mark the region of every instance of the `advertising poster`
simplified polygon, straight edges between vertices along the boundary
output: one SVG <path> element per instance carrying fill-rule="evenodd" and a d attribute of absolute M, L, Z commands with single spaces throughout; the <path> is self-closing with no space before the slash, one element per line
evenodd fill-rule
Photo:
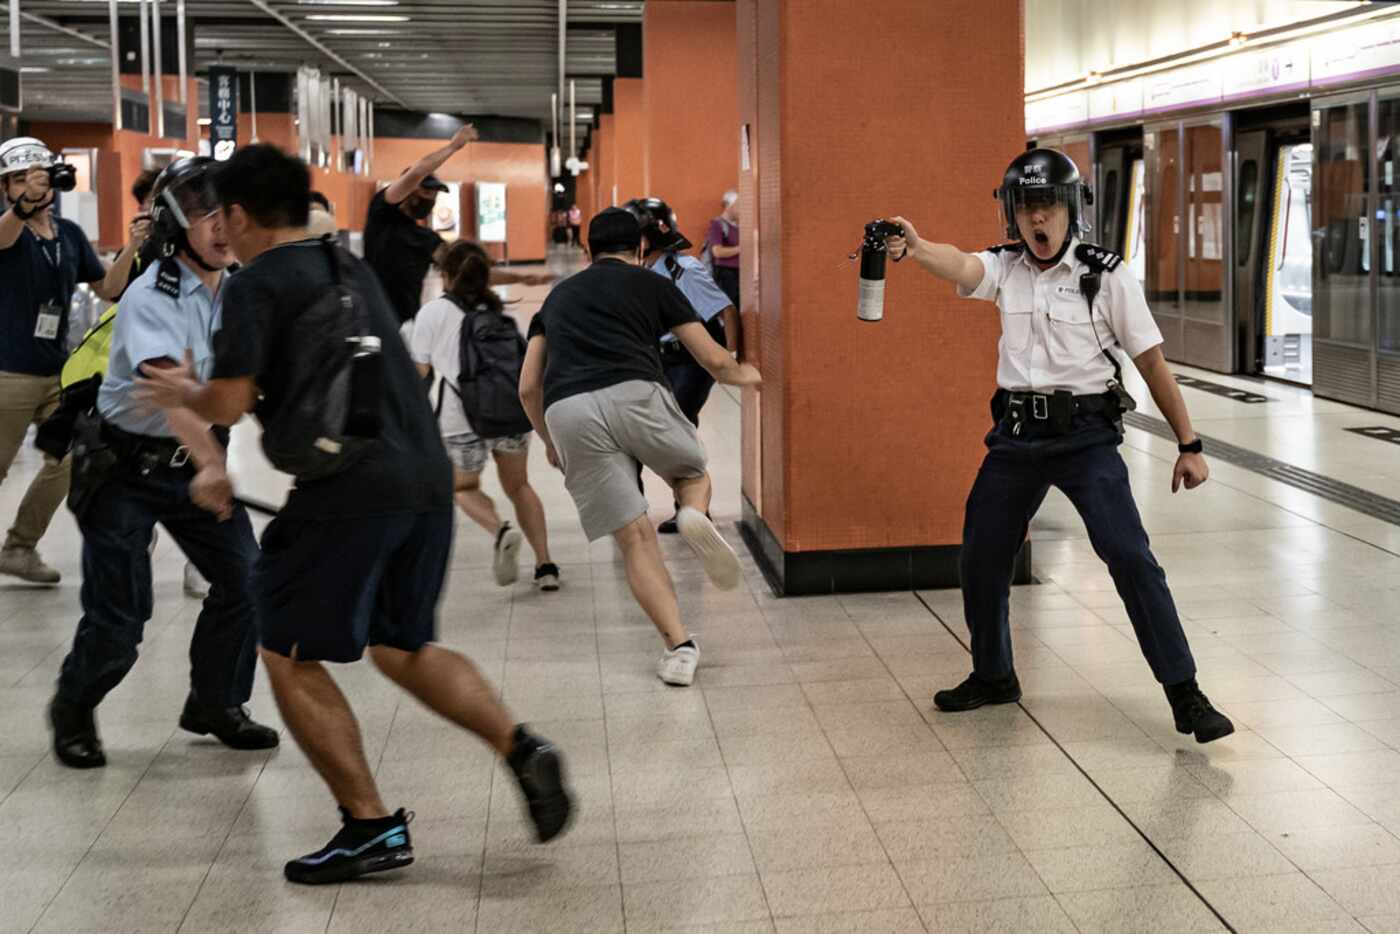
<path fill-rule="evenodd" d="M 506 243 L 506 187 L 505 183 L 477 182 L 475 187 L 477 202 L 477 240 L 483 243 Z"/>

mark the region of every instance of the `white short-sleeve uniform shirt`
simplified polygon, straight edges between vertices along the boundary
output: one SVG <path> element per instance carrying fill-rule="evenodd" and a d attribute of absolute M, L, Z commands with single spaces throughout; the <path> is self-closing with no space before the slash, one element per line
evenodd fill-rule
<path fill-rule="evenodd" d="M 997 303 L 1002 323 L 997 376 L 998 385 L 1005 390 L 1047 393 L 1065 389 L 1079 396 L 1104 393 L 1114 372 L 1101 350 L 1118 344 L 1132 359 L 1162 342 L 1162 337 L 1148 307 L 1140 284 L 1124 263 L 1102 273 L 1091 320 L 1089 307 L 1080 289 L 1081 276 L 1092 270 L 1075 255 L 1080 242 L 1076 237 L 1057 265 L 1043 271 L 1020 243 L 977 252 L 986 274 L 974 290 L 957 289 L 961 296 Z"/>

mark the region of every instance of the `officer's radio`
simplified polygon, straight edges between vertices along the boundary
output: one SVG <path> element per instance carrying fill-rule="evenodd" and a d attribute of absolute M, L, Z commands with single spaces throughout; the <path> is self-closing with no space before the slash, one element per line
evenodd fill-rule
<path fill-rule="evenodd" d="M 864 321 L 880 321 L 883 317 L 883 305 L 887 251 L 886 239 L 892 236 L 903 237 L 905 233 L 901 225 L 882 219 L 878 219 L 866 224 L 860 252 L 859 294 L 857 311 L 858 319 Z"/>

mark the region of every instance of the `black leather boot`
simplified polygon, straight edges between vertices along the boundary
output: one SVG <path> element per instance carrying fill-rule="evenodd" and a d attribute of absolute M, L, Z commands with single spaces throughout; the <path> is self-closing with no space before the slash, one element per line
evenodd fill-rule
<path fill-rule="evenodd" d="M 48 713 L 53 736 L 53 751 L 61 763 L 72 768 L 87 769 L 105 766 L 106 760 L 95 722 L 94 709 L 66 703 L 55 696 L 50 703 Z"/>
<path fill-rule="evenodd" d="M 280 744 L 277 731 L 253 721 L 243 706 L 224 708 L 210 707 L 199 703 L 192 692 L 188 697 L 179 721 L 180 728 L 199 735 L 212 735 L 231 748 L 242 750 L 257 750 L 273 748 Z"/>
<path fill-rule="evenodd" d="M 948 712 L 959 712 L 975 709 L 983 705 L 1015 703 L 1021 699 L 1021 688 L 1014 672 L 1004 678 L 995 680 L 984 680 L 974 673 L 956 688 L 937 692 L 934 696 L 934 704 L 938 709 Z"/>
<path fill-rule="evenodd" d="M 1226 716 L 1214 708 L 1198 686 L 1194 678 L 1175 685 L 1165 686 L 1164 690 L 1172 708 L 1177 731 L 1183 734 L 1193 734 L 1198 743 L 1206 743 L 1234 733 L 1234 725 Z"/>

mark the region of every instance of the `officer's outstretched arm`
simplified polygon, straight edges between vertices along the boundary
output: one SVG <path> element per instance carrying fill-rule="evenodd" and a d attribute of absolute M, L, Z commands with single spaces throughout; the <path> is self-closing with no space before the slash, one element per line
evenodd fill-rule
<path fill-rule="evenodd" d="M 892 221 L 902 226 L 905 232 L 905 237 L 889 237 L 886 241 L 887 252 L 892 259 L 902 259 L 906 252 L 921 266 L 940 278 L 947 280 L 970 292 L 980 285 L 985 275 L 984 265 L 977 256 L 964 252 L 949 244 L 935 243 L 921 239 L 912 224 L 902 217 L 893 217 Z"/>

